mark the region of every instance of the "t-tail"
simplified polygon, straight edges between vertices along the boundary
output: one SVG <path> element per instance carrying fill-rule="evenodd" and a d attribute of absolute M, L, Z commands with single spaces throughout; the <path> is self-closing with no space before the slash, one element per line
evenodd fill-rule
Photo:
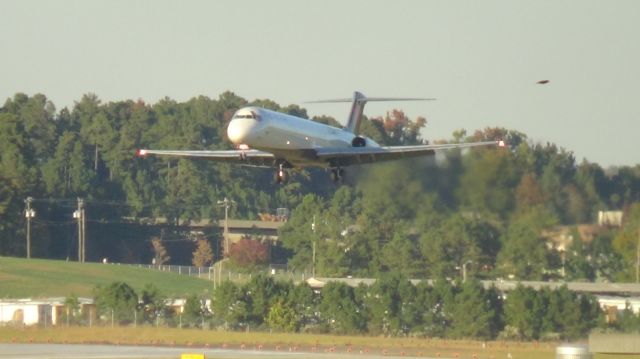
<path fill-rule="evenodd" d="M 433 98 L 394 98 L 372 97 L 367 97 L 363 94 L 361 92 L 355 91 L 352 99 L 336 99 L 330 100 L 310 101 L 306 103 L 325 103 L 348 102 L 352 102 L 352 105 L 345 129 L 353 134 L 358 135 L 364 109 L 367 102 L 392 101 L 421 101 L 436 100 Z"/>
<path fill-rule="evenodd" d="M 347 130 L 357 135 L 359 134 L 359 129 L 363 114 L 364 108 L 368 100 L 361 92 L 355 91 L 353 96 L 353 100 L 350 114 L 349 115 L 346 127 L 346 131 Z"/>

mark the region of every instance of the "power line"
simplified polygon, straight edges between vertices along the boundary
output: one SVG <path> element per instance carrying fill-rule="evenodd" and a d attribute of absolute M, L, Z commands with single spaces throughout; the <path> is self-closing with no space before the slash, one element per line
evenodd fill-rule
<path fill-rule="evenodd" d="M 66 226 L 75 224 L 75 221 L 54 221 L 41 219 L 35 220 L 35 219 L 31 221 L 35 224 L 46 226 Z"/>
<path fill-rule="evenodd" d="M 157 203 L 153 205 L 149 204 L 137 204 L 125 201 L 119 200 L 89 199 L 83 199 L 85 207 L 89 205 L 94 206 L 104 206 L 125 207 L 129 208 L 134 207 L 138 207 L 144 209 L 160 208 L 169 206 L 174 210 L 200 210 L 205 209 L 214 210 L 218 207 L 215 203 L 201 204 L 175 204 Z M 73 208 L 77 208 L 77 199 L 63 198 L 32 198 L 32 203 L 53 203 L 61 205 L 61 207 Z M 249 204 L 239 204 L 234 202 L 235 209 L 247 212 L 270 213 L 277 211 L 278 207 L 253 206 Z"/>

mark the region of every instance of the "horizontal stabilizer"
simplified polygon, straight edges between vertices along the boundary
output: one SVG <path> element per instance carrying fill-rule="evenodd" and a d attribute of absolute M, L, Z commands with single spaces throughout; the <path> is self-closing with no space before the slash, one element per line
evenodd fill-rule
<path fill-rule="evenodd" d="M 311 101 L 304 102 L 306 103 L 335 103 L 352 102 L 352 108 L 347 123 L 346 129 L 358 136 L 361 119 L 365 104 L 369 102 L 398 101 L 426 101 L 435 100 L 435 98 L 421 98 L 399 97 L 367 97 L 363 94 L 357 91 L 356 90 L 352 98 L 335 99 Z"/>
<path fill-rule="evenodd" d="M 355 93 L 362 95 L 358 99 L 359 101 L 370 102 L 398 101 L 432 101 L 437 99 L 435 98 L 423 98 L 401 97 L 367 97 L 358 92 Z M 302 103 L 346 103 L 353 102 L 355 98 L 342 98 L 340 99 L 332 99 L 322 100 L 306 101 Z"/>

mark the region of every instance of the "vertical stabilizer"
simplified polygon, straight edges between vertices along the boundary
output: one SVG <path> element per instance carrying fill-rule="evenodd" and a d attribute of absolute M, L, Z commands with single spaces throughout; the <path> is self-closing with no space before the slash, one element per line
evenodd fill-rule
<path fill-rule="evenodd" d="M 355 90 L 353 97 L 352 107 L 351 110 L 346 127 L 346 129 L 353 133 L 357 135 L 359 133 L 359 129 L 365 105 L 367 102 L 367 98 L 361 93 Z"/>

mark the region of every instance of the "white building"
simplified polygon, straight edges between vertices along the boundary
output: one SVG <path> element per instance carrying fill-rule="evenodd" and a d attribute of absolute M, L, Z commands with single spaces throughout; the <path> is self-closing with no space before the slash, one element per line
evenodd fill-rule
<path fill-rule="evenodd" d="M 29 299 L 22 299 L 18 300 L 10 300 L 0 301 L 0 323 L 5 324 L 23 324 L 25 325 L 44 324 L 46 319 L 51 324 L 51 305 L 47 303 L 32 301 Z"/>
<path fill-rule="evenodd" d="M 35 300 L 31 299 L 14 299 L 0 300 L 0 325 L 14 324 L 15 325 L 57 325 L 66 310 L 64 304 L 65 298 L 58 297 L 56 298 L 48 298 Z M 86 307 L 93 306 L 93 300 L 89 298 L 78 298 L 79 302 L 83 312 Z"/>
<path fill-rule="evenodd" d="M 613 226 L 618 227 L 622 226 L 623 218 L 624 214 L 623 211 L 598 211 L 598 226 Z"/>
<path fill-rule="evenodd" d="M 640 297 L 621 297 L 615 296 L 595 295 L 600 305 L 603 310 L 607 310 L 610 308 L 615 308 L 619 311 L 623 311 L 628 306 L 635 314 L 640 313 Z"/>
<path fill-rule="evenodd" d="M 65 325 L 64 319 L 67 309 L 64 297 L 53 297 L 55 298 L 33 299 L 10 299 L 0 300 L 0 326 L 7 325 L 39 325 L 46 326 Z M 92 298 L 78 298 L 82 317 L 86 319 L 90 317 L 95 321 L 97 313 L 95 309 L 95 305 Z M 186 299 L 168 299 L 166 303 L 177 315 L 182 314 L 186 303 Z M 211 311 L 211 300 L 207 299 L 203 304 Z"/>

